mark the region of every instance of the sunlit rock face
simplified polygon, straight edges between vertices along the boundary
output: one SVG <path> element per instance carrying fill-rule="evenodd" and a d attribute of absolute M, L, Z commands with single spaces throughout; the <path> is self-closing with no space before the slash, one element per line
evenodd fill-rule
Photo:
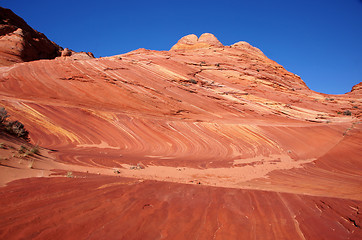
<path fill-rule="evenodd" d="M 352 89 L 350 93 L 348 94 L 353 94 L 360 97 L 361 99 L 362 95 L 362 82 L 359 83 L 352 87 Z"/>
<path fill-rule="evenodd" d="M 76 52 L 67 48 L 66 48 L 61 51 L 61 56 L 59 57 L 64 59 L 71 60 L 81 60 L 90 59 L 94 58 L 94 57 L 93 53 L 89 52 Z"/>
<path fill-rule="evenodd" d="M 180 39 L 177 44 L 174 45 L 171 49 L 171 50 L 194 49 L 202 48 L 219 47 L 223 47 L 222 43 L 212 34 L 208 33 L 204 33 L 198 39 L 196 35 L 192 34 L 185 36 Z"/>
<path fill-rule="evenodd" d="M 61 231 L 65 239 L 101 238 L 148 239 L 194 239 L 361 239 L 362 178 L 361 125 L 361 97 L 358 93 L 359 85 L 350 93 L 342 95 L 328 95 L 311 91 L 300 78 L 268 58 L 258 49 L 245 42 L 224 46 L 211 34 L 203 34 L 199 39 L 195 34 L 184 37 L 169 51 L 156 51 L 141 49 L 125 54 L 103 58 L 82 58 L 72 59 L 68 49 L 57 59 L 20 63 L 0 68 L 0 89 L 1 103 L 13 118 L 22 122 L 30 132 L 31 142 L 42 147 L 48 154 L 35 159 L 33 170 L 56 172 L 58 177 L 31 178 L 15 181 L 2 188 L 0 202 L 5 208 L 0 208 L 0 239 L 32 237 L 47 240 Z M 21 167 L 20 159 L 9 157 L 6 164 L 13 160 Z M 0 172 L 15 169 L 1 165 Z M 22 178 L 30 168 L 24 168 Z M 72 177 L 67 177 L 67 171 L 72 171 Z M 2 156 L 7 152 L 0 149 Z"/>

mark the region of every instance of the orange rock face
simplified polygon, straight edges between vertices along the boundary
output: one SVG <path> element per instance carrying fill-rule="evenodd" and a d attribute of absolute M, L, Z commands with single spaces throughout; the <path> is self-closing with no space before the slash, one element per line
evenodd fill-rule
<path fill-rule="evenodd" d="M 90 52 L 75 52 L 67 48 L 65 48 L 61 53 L 61 58 L 71 60 L 78 60 L 83 59 L 81 60 L 88 59 L 94 58 L 94 55 Z"/>
<path fill-rule="evenodd" d="M 358 83 L 360 84 L 356 84 L 355 87 L 354 85 L 350 93 L 355 94 L 360 96 L 361 94 L 362 96 L 362 82 Z"/>
<path fill-rule="evenodd" d="M 6 150 L 0 151 L 3 159 L 0 171 L 9 171 L 13 168 L 35 171 L 43 178 L 28 178 L 9 183 L 0 190 L 0 239 L 34 238 L 38 239 L 59 238 L 68 239 L 271 239 L 360 239 L 362 235 L 361 223 L 362 193 L 361 104 L 361 94 L 327 95 L 311 91 L 300 78 L 268 58 L 258 49 L 244 42 L 224 47 L 212 34 L 203 34 L 199 39 L 195 34 L 184 37 L 169 51 L 153 51 L 141 49 L 126 54 L 105 58 L 72 60 L 65 57 L 17 64 L 0 69 L 0 87 L 1 103 L 14 119 L 20 120 L 30 132 L 31 142 L 42 147 L 42 156 L 34 160 L 31 169 L 22 166 L 24 160 Z"/>
<path fill-rule="evenodd" d="M 193 34 L 188 35 L 180 39 L 177 44 L 174 45 L 171 49 L 171 50 L 175 50 L 196 49 L 200 48 L 219 47 L 223 47 L 222 43 L 212 34 L 208 33 L 205 33 L 200 36 L 200 38 L 197 38 L 197 36 Z"/>

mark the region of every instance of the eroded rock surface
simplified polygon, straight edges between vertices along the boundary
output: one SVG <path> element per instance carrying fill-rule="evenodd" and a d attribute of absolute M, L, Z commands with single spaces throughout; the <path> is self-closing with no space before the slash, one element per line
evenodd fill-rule
<path fill-rule="evenodd" d="M 6 66 L 21 62 L 25 62 L 42 59 L 53 59 L 60 55 L 61 49 L 58 45 L 51 41 L 43 34 L 31 28 L 26 22 L 11 11 L 11 10 L 0 7 L 0 17 L 1 15 L 0 24 L 0 66 Z"/>
<path fill-rule="evenodd" d="M 88 59 L 95 58 L 91 52 L 76 52 L 67 48 L 64 49 L 48 39 L 45 35 L 33 29 L 21 18 L 12 12 L 11 10 L 0 7 L 0 66 L 8 66 L 17 63 L 26 62 L 43 59 L 54 59 L 58 57 L 66 58 L 68 60 L 73 60 Z"/>
<path fill-rule="evenodd" d="M 199 39 L 196 35 L 192 34 L 183 37 L 179 40 L 177 44 L 176 44 L 170 49 L 172 50 L 193 49 L 203 48 L 218 47 L 223 47 L 222 43 L 212 34 L 210 33 L 203 33 Z"/>
<path fill-rule="evenodd" d="M 41 178 L 10 177 L 2 183 L 21 178 L 0 189 L 0 204 L 8 207 L 0 209 L 0 238 L 5 239 L 29 237 L 48 240 L 60 232 L 68 239 L 100 238 L 149 239 L 241 239 L 361 239 L 362 177 L 362 151 L 360 144 L 362 137 L 361 113 L 362 99 L 355 86 L 353 93 L 341 95 L 328 95 L 311 91 L 299 77 L 268 58 L 258 49 L 245 42 L 239 42 L 230 46 L 222 46 L 214 36 L 206 34 L 198 38 L 195 34 L 184 37 L 169 51 L 156 51 L 141 49 L 125 54 L 105 58 L 68 61 L 72 54 L 70 50 L 63 51 L 63 56 L 54 60 L 23 63 L 0 69 L 0 87 L 1 103 L 15 119 L 19 119 L 30 132 L 31 142 L 42 147 L 42 157 L 21 159 L 7 149 L 0 149 L 1 161 L 0 171 L 35 171 Z M 33 158 L 32 170 L 25 166 Z"/>
<path fill-rule="evenodd" d="M 94 57 L 93 53 L 89 52 L 76 52 L 67 48 L 65 48 L 65 49 L 61 51 L 61 58 L 71 60 L 81 60 L 90 59 L 94 58 Z"/>

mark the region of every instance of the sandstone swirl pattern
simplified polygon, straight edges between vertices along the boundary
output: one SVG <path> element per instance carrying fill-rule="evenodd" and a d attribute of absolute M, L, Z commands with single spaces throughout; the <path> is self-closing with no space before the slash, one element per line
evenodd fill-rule
<path fill-rule="evenodd" d="M 244 42 L 240 42 L 231 46 L 224 46 L 213 36 L 205 35 L 201 38 L 189 36 L 170 51 L 154 51 L 142 49 L 118 56 L 73 61 L 61 58 L 22 63 L 0 68 L 0 86 L 1 104 L 16 118 L 25 124 L 30 133 L 31 141 L 49 150 L 56 150 L 52 155 L 57 162 L 82 166 L 84 172 L 93 167 L 110 170 L 118 168 L 124 178 L 95 176 L 73 179 L 53 178 L 46 180 L 54 195 L 48 194 L 44 179 L 29 179 L 27 187 L 43 198 L 44 207 L 34 209 L 39 219 L 26 219 L 18 215 L 0 221 L 1 237 L 31 235 L 45 240 L 59 230 L 68 239 L 111 239 L 121 232 L 124 239 L 184 239 L 189 237 L 203 239 L 237 239 L 241 236 L 246 239 L 320 239 L 321 235 L 328 239 L 358 239 L 361 235 L 362 168 L 361 133 L 361 95 L 358 90 L 340 96 L 331 96 L 311 91 L 300 78 L 268 58 L 259 50 Z M 12 183 L 3 189 L 1 205 L 19 198 L 12 190 L 24 191 L 22 181 Z M 10 216 L 20 207 L 26 215 L 31 213 L 29 196 L 0 212 L 2 216 Z M 128 168 L 140 164 L 145 168 L 135 172 Z M 49 229 L 36 233 L 31 229 L 44 226 Z M 83 230 L 80 224 L 88 224 L 94 228 Z M 352 116 L 340 114 L 347 110 L 352 111 Z M 75 224 L 70 229 L 64 219 Z M 14 234 L 22 223 L 26 227 Z M 60 227 L 49 227 L 61 221 Z M 47 222 L 48 215 L 57 214 Z M 69 205 L 78 205 L 72 211 Z M 203 186 L 190 186 L 198 183 Z"/>

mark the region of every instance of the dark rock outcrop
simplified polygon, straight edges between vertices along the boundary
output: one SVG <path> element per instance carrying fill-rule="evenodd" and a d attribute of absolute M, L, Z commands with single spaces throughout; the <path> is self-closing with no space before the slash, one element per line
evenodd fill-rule
<path fill-rule="evenodd" d="M 61 54 L 62 48 L 50 40 L 43 34 L 31 28 L 25 21 L 10 10 L 0 7 L 0 66 L 6 66 L 21 62 L 25 62 L 42 59 L 53 59 Z"/>

